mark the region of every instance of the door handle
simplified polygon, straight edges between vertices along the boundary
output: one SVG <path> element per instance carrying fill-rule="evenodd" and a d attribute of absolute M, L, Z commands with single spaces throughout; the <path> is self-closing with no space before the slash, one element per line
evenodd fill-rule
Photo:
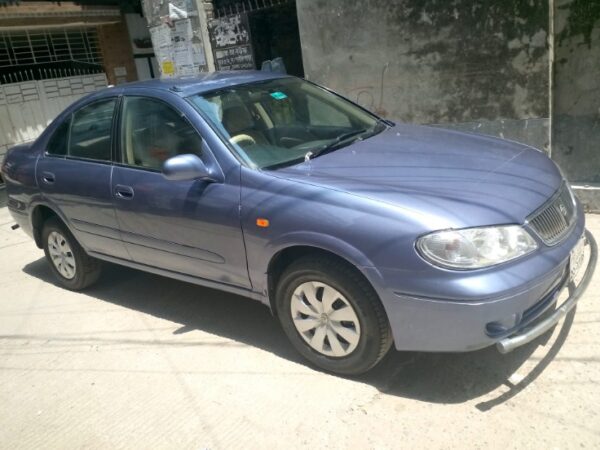
<path fill-rule="evenodd" d="M 55 180 L 55 176 L 53 173 L 45 171 L 46 172 L 42 172 L 42 181 L 47 184 L 54 184 Z"/>
<path fill-rule="evenodd" d="M 116 185 L 115 190 L 115 196 L 118 198 L 127 200 L 131 200 L 134 196 L 134 191 L 131 187 L 123 185 Z"/>

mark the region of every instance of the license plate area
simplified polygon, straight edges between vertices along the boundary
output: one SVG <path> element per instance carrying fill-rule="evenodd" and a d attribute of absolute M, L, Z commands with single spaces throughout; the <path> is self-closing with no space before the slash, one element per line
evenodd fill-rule
<path fill-rule="evenodd" d="M 575 280 L 581 269 L 584 261 L 585 238 L 583 235 L 579 240 L 576 245 L 572 250 L 570 256 L 570 279 Z"/>

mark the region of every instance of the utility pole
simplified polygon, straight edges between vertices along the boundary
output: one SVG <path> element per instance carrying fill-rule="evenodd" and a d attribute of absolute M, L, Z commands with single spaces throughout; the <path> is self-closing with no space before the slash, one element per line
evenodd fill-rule
<path fill-rule="evenodd" d="M 199 26 L 205 53 L 206 63 L 209 71 L 215 71 L 214 57 L 208 28 L 208 24 L 213 15 L 213 5 L 212 0 L 196 0 L 198 15 Z"/>

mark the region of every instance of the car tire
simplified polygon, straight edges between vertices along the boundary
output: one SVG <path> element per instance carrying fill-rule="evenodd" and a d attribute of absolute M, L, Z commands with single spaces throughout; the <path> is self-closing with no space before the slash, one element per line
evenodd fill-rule
<path fill-rule="evenodd" d="M 307 359 L 320 368 L 333 373 L 344 375 L 357 375 L 365 372 L 374 367 L 388 352 L 392 343 L 391 330 L 383 307 L 374 289 L 356 268 L 334 258 L 318 256 L 308 256 L 300 259 L 289 265 L 280 276 L 276 290 L 277 314 L 286 334 L 295 348 Z"/>
<path fill-rule="evenodd" d="M 101 262 L 98 260 L 89 256 L 83 249 L 65 225 L 56 217 L 51 217 L 44 224 L 42 232 L 43 247 L 46 258 L 54 275 L 59 282 L 61 286 L 71 290 L 81 290 L 91 285 L 97 281 L 101 272 Z"/>

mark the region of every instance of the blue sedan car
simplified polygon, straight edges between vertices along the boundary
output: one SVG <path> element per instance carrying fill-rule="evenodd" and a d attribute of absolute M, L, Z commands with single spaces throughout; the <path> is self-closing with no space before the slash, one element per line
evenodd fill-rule
<path fill-rule="evenodd" d="M 11 148 L 2 166 L 10 211 L 17 223 L 43 248 L 51 269 L 62 286 L 79 291 L 98 280 L 102 262 L 107 261 L 250 297 L 270 306 L 293 345 L 303 356 L 322 369 L 343 374 L 359 374 L 375 366 L 394 344 L 397 350 L 463 352 L 496 344 L 502 353 L 529 342 L 552 327 L 573 307 L 587 285 L 596 262 L 596 245 L 585 228 L 583 211 L 557 166 L 541 151 L 514 142 L 435 128 L 391 123 L 328 90 L 298 78 L 262 72 L 209 73 L 196 78 L 141 82 L 106 89 L 81 99 L 61 114 L 33 144 Z M 557 306 L 559 294 L 578 272 L 585 272 L 565 302 Z"/>

